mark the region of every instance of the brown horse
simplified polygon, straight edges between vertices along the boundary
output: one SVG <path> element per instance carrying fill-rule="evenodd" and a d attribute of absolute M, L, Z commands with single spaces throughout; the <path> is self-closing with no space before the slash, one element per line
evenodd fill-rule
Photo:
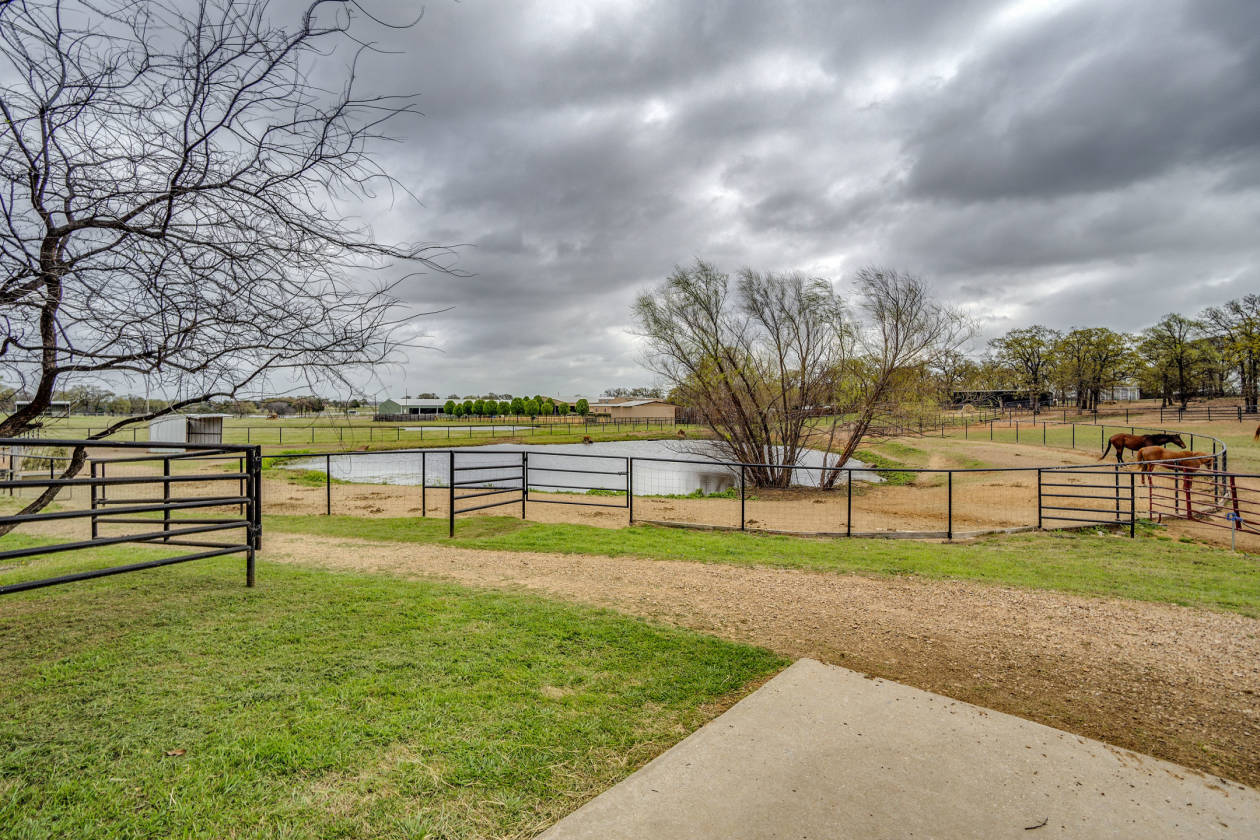
<path fill-rule="evenodd" d="M 1210 464 L 1215 460 L 1215 456 L 1209 453 L 1194 451 L 1183 451 L 1179 452 L 1159 446 L 1148 446 L 1138 450 L 1136 459 L 1139 464 L 1144 485 L 1152 482 L 1149 474 L 1158 466 L 1163 466 L 1169 469 L 1189 472 L 1196 471 Z M 1171 463 L 1157 463 L 1168 461 Z"/>
<path fill-rule="evenodd" d="M 1174 443 L 1183 449 L 1187 448 L 1178 433 L 1158 433 L 1147 435 L 1139 435 L 1120 433 L 1111 437 L 1106 448 L 1098 460 L 1102 460 L 1114 447 L 1118 463 L 1123 463 L 1123 452 L 1127 449 L 1138 451 L 1145 447 L 1152 446 L 1162 446 L 1168 443 Z"/>

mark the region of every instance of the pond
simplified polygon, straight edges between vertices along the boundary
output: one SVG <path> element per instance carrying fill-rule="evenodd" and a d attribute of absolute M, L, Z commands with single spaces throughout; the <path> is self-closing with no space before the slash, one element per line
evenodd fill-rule
<path fill-rule="evenodd" d="M 625 491 L 629 461 L 632 457 L 635 495 L 683 495 L 720 493 L 739 486 L 739 468 L 705 461 L 721 460 L 715 444 L 705 441 L 654 440 L 541 445 L 494 444 L 454 449 L 459 482 L 480 479 L 491 486 L 510 486 L 512 476 L 520 476 L 522 462 L 527 462 L 530 491 L 555 492 Z M 447 452 L 381 451 L 332 456 L 329 465 L 333 478 L 356 483 L 444 486 L 449 482 L 450 456 Z M 802 451 L 792 484 L 799 486 L 819 486 L 823 453 L 814 449 Z M 851 458 L 854 480 L 877 482 L 881 480 L 875 473 L 866 471 L 867 464 Z M 294 468 L 324 471 L 325 457 L 314 457 L 294 463 Z"/>

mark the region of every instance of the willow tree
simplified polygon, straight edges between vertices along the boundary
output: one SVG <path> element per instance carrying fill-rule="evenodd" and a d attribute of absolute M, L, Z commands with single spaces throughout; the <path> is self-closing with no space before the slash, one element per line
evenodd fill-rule
<path fill-rule="evenodd" d="M 371 153 L 395 120 L 414 111 L 412 98 L 360 92 L 355 67 L 364 49 L 359 2 L 312 2 L 288 29 L 269 20 L 266 3 L 220 0 L 168 3 L 140 0 L 12 0 L 0 4 L 0 375 L 32 398 L 0 423 L 0 438 L 29 430 L 65 381 L 137 379 L 175 399 L 160 411 L 120 420 L 93 437 L 193 403 L 232 397 L 269 379 L 344 379 L 346 370 L 391 358 L 399 319 L 392 285 L 378 272 L 396 263 L 442 270 L 447 252 L 432 245 L 381 241 L 352 218 L 345 202 L 389 190 L 393 181 Z"/>

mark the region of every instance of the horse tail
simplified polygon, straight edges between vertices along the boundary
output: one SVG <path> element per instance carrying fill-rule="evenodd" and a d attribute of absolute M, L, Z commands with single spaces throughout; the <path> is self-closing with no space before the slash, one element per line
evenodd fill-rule
<path fill-rule="evenodd" d="M 1106 458 L 1112 447 L 1112 441 L 1109 440 L 1106 448 L 1100 456 L 1098 460 L 1102 460 Z"/>

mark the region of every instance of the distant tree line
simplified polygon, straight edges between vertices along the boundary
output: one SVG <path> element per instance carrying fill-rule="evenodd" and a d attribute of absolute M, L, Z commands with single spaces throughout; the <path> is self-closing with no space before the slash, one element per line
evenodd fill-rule
<path fill-rule="evenodd" d="M 489 418 L 514 416 L 536 418 L 540 416 L 566 416 L 572 413 L 585 416 L 591 413 L 587 399 L 580 399 L 571 405 L 565 401 L 539 395 L 528 397 L 496 398 L 501 395 L 491 395 L 486 397 L 466 397 L 461 400 L 452 396 L 443 405 L 444 415 L 460 418 Z"/>
<path fill-rule="evenodd" d="M 254 400 L 229 399 L 211 400 L 182 405 L 180 410 L 187 413 L 218 413 L 242 416 L 253 414 L 273 414 L 279 416 L 309 416 L 319 414 L 331 409 L 344 410 L 360 407 L 360 400 L 332 401 L 314 395 L 265 397 Z M 53 392 L 52 401 L 68 403 L 71 414 L 121 417 L 146 416 L 170 407 L 170 401 L 164 398 L 117 394 L 105 388 L 88 385 L 80 385 Z M 13 412 L 17 402 L 30 399 L 30 395 L 14 388 L 0 387 L 0 410 Z"/>
<path fill-rule="evenodd" d="M 1103 394 L 1120 385 L 1138 385 L 1142 394 L 1158 398 L 1163 406 L 1178 405 L 1184 408 L 1191 398 L 1240 395 L 1248 413 L 1257 411 L 1260 374 L 1260 295 L 1250 294 L 1217 307 L 1208 307 L 1196 319 L 1172 312 L 1144 330 L 1126 335 L 1101 326 L 1058 331 L 1039 325 L 1015 329 L 989 342 L 988 353 L 978 359 L 959 357 L 948 360 L 936 369 L 943 390 L 953 393 L 970 390 L 1007 389 L 1025 391 L 1032 398 L 1046 391 L 1085 410 L 1096 408 Z"/>

